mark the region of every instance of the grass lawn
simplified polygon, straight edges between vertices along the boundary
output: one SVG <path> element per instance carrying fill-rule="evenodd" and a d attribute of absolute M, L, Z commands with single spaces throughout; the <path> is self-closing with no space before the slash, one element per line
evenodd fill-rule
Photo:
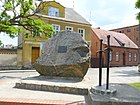
<path fill-rule="evenodd" d="M 138 83 L 130 83 L 129 85 L 139 90 L 140 90 L 140 82 L 136 82 Z"/>

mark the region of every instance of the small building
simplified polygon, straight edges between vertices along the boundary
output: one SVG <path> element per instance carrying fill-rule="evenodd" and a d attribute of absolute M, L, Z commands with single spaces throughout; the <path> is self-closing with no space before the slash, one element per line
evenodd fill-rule
<path fill-rule="evenodd" d="M 10 49 L 14 48 L 14 45 L 10 44 L 8 44 L 3 46 L 5 47 L 3 48 Z"/>
<path fill-rule="evenodd" d="M 129 37 L 135 44 L 139 46 L 139 39 L 138 41 L 139 37 L 139 25 L 132 25 L 134 26 L 129 26 L 115 29 L 110 30 L 112 31 L 119 32 L 119 33 L 123 33 Z"/>
<path fill-rule="evenodd" d="M 106 47 L 107 47 L 107 35 L 110 35 L 110 44 L 112 51 L 110 53 L 110 66 L 128 66 L 137 65 L 138 63 L 138 46 L 123 33 L 120 33 L 111 31 L 107 31 L 105 30 L 92 28 L 91 43 L 91 67 L 98 67 L 99 65 L 99 53 L 97 53 L 100 49 L 100 40 L 103 39 L 103 43 L 102 47 L 104 51 Z M 103 66 L 106 66 L 106 60 L 107 54 L 105 50 L 103 54 Z"/>
<path fill-rule="evenodd" d="M 56 32 L 56 33 L 62 30 L 67 30 L 77 32 L 90 44 L 91 40 L 91 24 L 79 14 L 72 8 L 69 8 L 65 7 L 59 3 L 55 1 L 44 1 L 40 3 L 37 10 L 39 12 L 35 14 L 34 18 L 43 20 L 44 21 L 49 24 L 51 24 Z M 33 38 L 32 36 L 26 37 L 24 32 L 23 31 L 22 36 L 21 35 L 18 39 L 18 63 L 20 66 L 29 67 L 32 65 L 41 54 L 41 47 L 43 43 L 47 40 L 47 38 L 43 36 L 41 37 L 37 36 L 39 37 Z"/>

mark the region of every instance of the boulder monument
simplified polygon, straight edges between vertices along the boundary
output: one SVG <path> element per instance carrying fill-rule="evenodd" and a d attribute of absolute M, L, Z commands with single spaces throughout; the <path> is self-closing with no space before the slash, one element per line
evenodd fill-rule
<path fill-rule="evenodd" d="M 75 32 L 67 31 L 62 31 L 54 35 L 44 43 L 42 50 L 42 54 L 37 60 L 34 66 L 37 72 L 41 75 L 45 76 L 60 77 L 66 77 L 79 78 L 83 78 L 87 72 L 89 65 L 89 49 L 88 45 L 85 40 L 81 37 L 81 35 Z"/>

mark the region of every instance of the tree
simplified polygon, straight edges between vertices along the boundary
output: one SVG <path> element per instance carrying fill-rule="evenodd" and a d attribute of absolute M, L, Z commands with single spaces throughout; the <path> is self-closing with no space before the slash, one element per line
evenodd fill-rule
<path fill-rule="evenodd" d="M 135 4 L 135 8 L 140 9 L 140 0 L 137 0 Z M 137 18 L 140 22 L 140 11 L 137 15 Z"/>
<path fill-rule="evenodd" d="M 140 72 L 140 12 L 138 13 L 136 18 L 138 19 L 139 23 L 139 32 L 138 39 L 139 39 L 138 42 L 139 40 L 138 51 L 138 72 Z M 135 8 L 140 9 L 140 0 L 137 0 L 135 4 Z"/>
<path fill-rule="evenodd" d="M 34 19 L 33 16 L 38 12 L 36 8 L 35 8 L 36 6 L 33 0 L 1 0 L 0 5 L 0 32 L 5 32 L 5 33 L 10 35 L 12 38 L 19 35 L 23 30 L 23 29 L 27 30 L 32 33 L 32 32 L 35 33 L 35 32 L 42 33 L 46 35 L 46 37 L 51 37 L 51 36 L 54 31 L 51 25 L 50 25 L 39 19 Z M 38 34 L 33 34 L 33 36 L 35 36 Z"/>
<path fill-rule="evenodd" d="M 4 48 L 4 45 L 0 39 L 0 48 Z"/>
<path fill-rule="evenodd" d="M 1 40 L 0 41 L 0 46 L 3 44 Z"/>

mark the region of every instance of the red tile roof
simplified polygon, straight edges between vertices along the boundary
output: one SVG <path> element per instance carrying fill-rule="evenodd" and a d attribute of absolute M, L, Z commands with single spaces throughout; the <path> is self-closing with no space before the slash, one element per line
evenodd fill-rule
<path fill-rule="evenodd" d="M 109 31 L 100 29 L 92 28 L 93 32 L 96 34 L 99 39 L 103 39 L 103 44 L 107 44 L 107 35 L 110 35 L 110 45 L 113 46 L 123 47 L 132 48 L 137 48 L 139 47 L 124 34 L 122 33 L 118 33 L 113 31 Z"/>

